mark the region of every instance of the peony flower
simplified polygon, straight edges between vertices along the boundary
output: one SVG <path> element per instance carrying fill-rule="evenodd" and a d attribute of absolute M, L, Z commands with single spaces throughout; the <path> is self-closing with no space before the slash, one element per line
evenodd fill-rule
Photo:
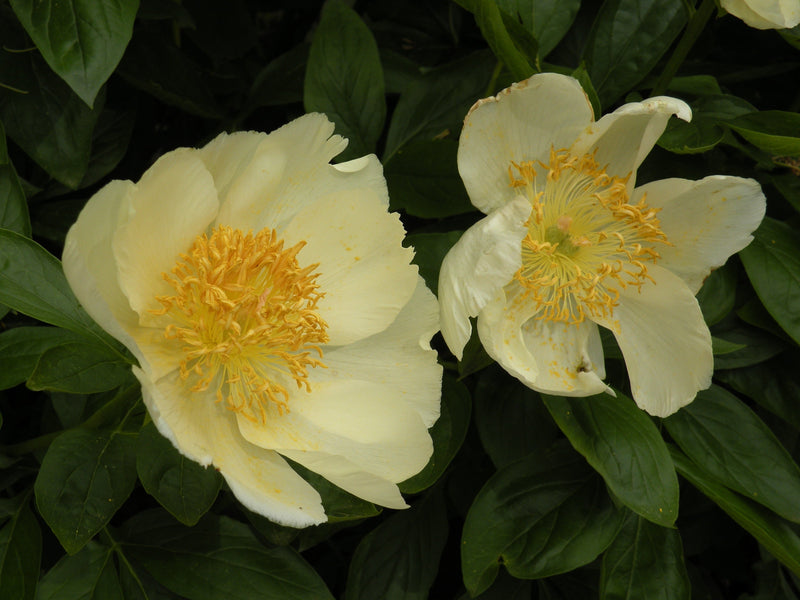
<path fill-rule="evenodd" d="M 724 10 L 745 22 L 748 26 L 759 29 L 777 29 L 792 28 L 800 24 L 800 0 L 721 0 L 721 5 Z"/>
<path fill-rule="evenodd" d="M 104 328 L 128 347 L 140 364 L 132 369 L 141 383 L 144 401 L 156 426 L 182 454 L 203 465 L 214 464 L 242 505 L 279 523 L 299 527 L 326 521 L 319 493 L 294 472 L 282 456 L 303 465 L 356 496 L 393 509 L 406 506 L 396 484 L 421 471 L 433 453 L 428 429 L 439 415 L 441 369 L 428 341 L 438 329 L 438 303 L 410 262 L 414 250 L 402 247 L 404 230 L 397 215 L 388 212 L 388 195 L 380 164 L 374 155 L 335 165 L 328 164 L 347 144 L 323 115 L 309 113 L 270 134 L 247 132 L 222 134 L 201 149 L 177 149 L 161 157 L 138 182 L 112 181 L 91 198 L 67 236 L 63 259 L 67 279 L 84 308 Z"/>
<path fill-rule="evenodd" d="M 692 400 L 698 390 L 710 386 L 713 364 L 710 334 L 694 296 L 711 270 L 748 244 L 765 211 L 765 199 L 756 181 L 735 177 L 713 176 L 698 181 L 667 179 L 635 187 L 636 170 L 663 131 L 671 114 L 689 121 L 690 109 L 680 100 L 662 97 L 625 105 L 594 123 L 590 104 L 576 79 L 556 74 L 538 74 L 474 105 L 465 120 L 458 151 L 458 167 L 473 204 L 488 215 L 468 229 L 443 260 L 439 286 L 442 333 L 449 347 L 459 359 L 472 330 L 469 317 L 477 317 L 478 334 L 488 354 L 529 388 L 556 395 L 585 396 L 607 391 L 598 324 L 612 330 L 624 355 L 636 404 L 653 415 L 667 416 Z"/>

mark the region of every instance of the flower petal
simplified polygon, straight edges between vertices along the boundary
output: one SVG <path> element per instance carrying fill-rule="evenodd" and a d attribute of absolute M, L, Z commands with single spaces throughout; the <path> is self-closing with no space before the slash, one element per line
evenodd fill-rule
<path fill-rule="evenodd" d="M 162 278 L 162 273 L 169 273 L 181 253 L 187 252 L 196 236 L 204 232 L 216 215 L 218 208 L 217 196 L 213 180 L 194 150 L 180 149 L 164 155 L 143 175 L 131 197 L 129 213 L 115 233 L 112 244 L 118 268 L 120 287 L 129 300 L 131 306 L 139 315 L 140 323 L 148 325 L 153 319 L 148 310 L 160 307 L 154 296 L 168 294 L 174 290 Z"/>
<path fill-rule="evenodd" d="M 535 75 L 500 92 L 497 96 L 479 100 L 467 114 L 459 141 L 458 168 L 473 205 L 487 214 L 515 198 L 515 192 L 509 183 L 509 170 L 512 162 L 547 160 L 551 148 L 559 149 L 569 147 L 580 133 L 593 119 L 591 104 L 577 80 L 567 76 L 551 73 Z"/>
<path fill-rule="evenodd" d="M 683 281 L 665 268 L 654 266 L 647 269 L 656 283 L 642 285 L 639 292 L 633 285 L 621 291 L 620 300 L 611 317 L 593 319 L 598 323 L 612 330 L 623 353 L 630 378 L 633 397 L 638 406 L 652 415 L 666 417 L 693 400 L 698 391 L 710 387 L 713 370 L 713 359 L 710 334 L 695 297 Z"/>
<path fill-rule="evenodd" d="M 745 22 L 748 26 L 760 29 L 775 29 L 792 28 L 800 23 L 800 4 L 795 0 L 721 0 L 721 5 L 723 9 Z"/>
<path fill-rule="evenodd" d="M 175 374 L 155 382 L 141 370 L 134 366 L 134 373 L 141 382 L 144 401 L 156 426 L 182 454 L 204 466 L 213 464 L 225 478 L 237 499 L 249 509 L 278 523 L 294 527 L 303 527 L 326 521 L 319 494 L 307 483 L 274 451 L 255 446 L 245 440 L 239 432 L 235 415 L 216 402 L 212 393 L 188 395 L 186 386 Z"/>
<path fill-rule="evenodd" d="M 661 256 L 660 264 L 680 276 L 695 295 L 712 269 L 722 266 L 730 256 L 747 246 L 753 238 L 751 234 L 763 219 L 766 207 L 765 196 L 756 180 L 725 176 L 711 176 L 698 181 L 671 179 L 651 182 L 635 190 L 632 203 L 636 203 L 645 196 L 647 205 L 661 210 L 658 215 L 661 227 L 672 246 L 659 246 L 658 251 Z"/>
<path fill-rule="evenodd" d="M 451 351 L 460 360 L 471 333 L 469 318 L 477 316 L 483 308 L 513 276 L 522 265 L 521 244 L 527 232 L 526 223 L 532 208 L 530 202 L 526 198 L 519 196 L 511 202 L 494 211 L 469 228 L 447 254 L 442 263 L 438 288 L 442 334 Z"/>
<path fill-rule="evenodd" d="M 243 417 L 239 418 L 239 427 L 244 437 L 255 445 L 274 449 L 283 454 L 288 450 L 317 452 L 340 457 L 365 472 L 393 482 L 403 481 L 421 470 L 427 463 L 432 453 L 432 441 L 421 418 L 400 399 L 398 392 L 388 387 L 364 381 L 349 380 L 314 383 L 311 392 L 297 392 L 290 397 L 289 410 L 284 414 L 271 417 L 266 424 L 255 423 Z M 333 472 L 317 471 L 321 475 L 338 485 Z"/>
<path fill-rule="evenodd" d="M 252 151 L 253 138 L 235 134 L 222 139 L 218 138 L 201 151 L 216 178 L 218 169 L 231 182 L 220 186 L 221 208 L 217 223 L 241 229 L 257 231 L 267 227 L 280 231 L 301 210 L 329 195 L 352 190 L 372 190 L 384 205 L 388 207 L 388 194 L 381 164 L 374 155 L 333 166 L 329 161 L 343 151 L 348 142 L 333 132 L 334 126 L 324 114 L 312 113 L 303 116 L 261 138 L 256 147 Z M 241 166 L 221 168 L 228 163 L 216 157 L 223 156 L 230 146 L 247 159 Z"/>
<path fill-rule="evenodd" d="M 424 280 L 420 276 L 414 295 L 387 329 L 370 337 L 325 353 L 323 359 L 326 369 L 314 369 L 312 376 L 315 381 L 326 381 L 338 379 L 359 379 L 387 386 L 397 391 L 403 402 L 418 413 L 427 427 L 431 427 L 439 416 L 441 391 L 442 368 L 437 362 L 437 352 L 430 347 L 430 339 L 438 329 L 438 304 L 435 297 L 425 286 Z"/>
<path fill-rule="evenodd" d="M 526 301 L 523 294 L 517 294 L 515 298 L 499 297 L 479 315 L 478 328 L 484 348 L 505 370 L 533 389 L 541 392 L 566 396 L 587 396 L 609 391 L 608 386 L 600 380 L 605 376 L 602 346 L 597 325 L 586 321 L 576 324 L 547 321 L 535 318 L 538 311 L 534 302 Z"/>
<path fill-rule="evenodd" d="M 112 251 L 112 237 L 121 217 L 126 211 L 135 186 L 131 181 L 115 180 L 106 185 L 90 199 L 67 234 L 62 259 L 64 273 L 73 291 L 85 310 L 101 327 L 121 342 L 134 354 L 141 364 L 144 357 L 129 333 L 138 327 L 138 316 L 133 310 L 118 284 L 117 273 Z"/>
<path fill-rule="evenodd" d="M 585 130 L 575 142 L 571 149 L 572 155 L 595 154 L 595 160 L 606 168 L 607 174 L 624 178 L 630 175 L 629 186 L 633 189 L 636 170 L 655 144 L 665 128 L 670 116 L 676 115 L 681 119 L 687 121 L 691 120 L 691 110 L 685 102 L 671 97 L 655 97 L 639 102 L 629 103 L 604 116 Z"/>
<path fill-rule="evenodd" d="M 380 332 L 390 325 L 414 293 L 418 281 L 417 267 L 410 264 L 414 250 L 402 246 L 405 232 L 397 214 L 388 212 L 386 207 L 371 189 L 363 189 L 336 193 L 299 211 L 280 235 L 289 247 L 302 241 L 307 243 L 297 256 L 301 266 L 319 263 L 317 284 L 325 295 L 318 304 L 318 312 L 328 325 L 329 345 L 348 344 Z"/>

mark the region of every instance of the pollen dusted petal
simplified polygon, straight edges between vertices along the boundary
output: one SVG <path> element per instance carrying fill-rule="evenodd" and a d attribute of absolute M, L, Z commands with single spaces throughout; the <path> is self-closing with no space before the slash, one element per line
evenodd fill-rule
<path fill-rule="evenodd" d="M 458 168 L 472 203 L 486 214 L 513 200 L 516 195 L 508 186 L 507 169 L 511 162 L 546 160 L 551 148 L 567 148 L 593 119 L 591 104 L 576 79 L 544 72 L 505 89 L 496 96 L 478 101 L 466 116 L 459 143 L 458 156 Z"/>
<path fill-rule="evenodd" d="M 113 252 L 118 268 L 120 287 L 128 298 L 132 308 L 137 312 L 143 325 L 152 324 L 153 317 L 149 310 L 153 308 L 153 297 L 169 293 L 171 287 L 161 278 L 161 273 L 169 271 L 179 254 L 189 248 L 194 238 L 212 222 L 218 210 L 216 191 L 210 174 L 194 150 L 180 149 L 164 155 L 148 170 L 137 184 L 130 201 L 130 217 L 117 229 L 113 239 Z"/>
<path fill-rule="evenodd" d="M 635 190 L 634 201 L 646 196 L 648 205 L 655 209 L 660 209 L 659 216 L 662 229 L 672 245 L 659 250 L 661 257 L 658 264 L 670 270 L 685 281 L 692 293 L 696 294 L 712 269 L 722 266 L 730 256 L 746 247 L 753 238 L 751 234 L 759 225 L 765 215 L 765 196 L 756 180 L 725 176 L 711 176 L 698 181 L 678 179 L 668 179 L 649 183 Z"/>
<path fill-rule="evenodd" d="M 301 210 L 281 234 L 288 244 L 306 242 L 298 257 L 304 264 L 318 263 L 318 284 L 325 292 L 318 305 L 318 312 L 328 325 L 329 346 L 349 344 L 373 335 L 387 328 L 410 299 L 417 285 L 417 267 L 410 264 L 413 257 L 413 249 L 401 247 L 405 232 L 397 214 L 389 213 L 372 191 L 366 189 L 337 193 Z"/>
<path fill-rule="evenodd" d="M 686 121 L 691 120 L 691 111 L 687 104 L 680 100 L 668 97 L 657 97 L 638 102 L 625 104 L 613 112 L 606 115 L 590 126 L 579 136 L 570 149 L 572 155 L 593 154 L 598 164 L 602 166 L 609 175 L 628 179 L 628 192 L 633 189 L 636 171 L 640 164 L 649 153 L 665 129 L 669 119 L 673 114 Z"/>
<path fill-rule="evenodd" d="M 358 380 L 339 380 L 314 384 L 310 393 L 299 392 L 293 397 L 290 411 L 260 425 L 239 417 L 239 427 L 245 439 L 259 446 L 272 448 L 281 453 L 287 450 L 312 451 L 340 457 L 365 472 L 393 482 L 400 482 L 417 473 L 426 465 L 432 453 L 432 442 L 420 415 L 401 401 L 399 392 L 389 387 Z M 317 472 L 336 483 L 326 472 Z"/>
<path fill-rule="evenodd" d="M 649 270 L 656 284 L 642 285 L 639 291 L 630 287 L 622 291 L 619 305 L 611 318 L 592 319 L 613 331 L 623 353 L 630 377 L 633 397 L 638 406 L 654 416 L 666 417 L 692 401 L 698 392 L 709 387 L 713 371 L 713 358 L 710 334 L 695 297 L 683 281 L 665 268 L 654 266 Z"/>
<path fill-rule="evenodd" d="M 311 380 L 320 382 L 341 379 L 360 379 L 387 386 L 398 391 L 404 402 L 418 413 L 427 427 L 431 427 L 439 416 L 440 406 L 442 367 L 438 364 L 436 351 L 431 349 L 430 339 L 438 330 L 438 304 L 435 297 L 428 289 L 420 276 L 414 295 L 390 326 L 382 332 L 349 345 L 326 351 L 324 357 L 326 369 L 315 369 L 310 375 Z"/>
<path fill-rule="evenodd" d="M 280 524 L 295 527 L 303 527 L 320 523 L 326 520 L 319 494 L 295 472 L 276 452 L 255 446 L 243 439 L 238 430 L 235 415 L 214 401 L 213 393 L 187 395 L 185 386 L 176 373 L 157 381 L 134 366 L 134 373 L 142 384 L 143 399 L 159 431 L 169 439 L 182 454 L 203 465 L 213 464 L 225 478 L 235 496 L 248 508 Z"/>
<path fill-rule="evenodd" d="M 527 232 L 526 222 L 531 213 L 531 205 L 527 198 L 521 196 L 488 215 L 469 228 L 447 254 L 442 263 L 439 280 L 439 290 L 441 330 L 448 347 L 459 360 L 473 329 L 468 318 L 477 316 L 488 302 L 496 296 L 502 287 L 510 282 L 522 263 L 520 245 Z"/>

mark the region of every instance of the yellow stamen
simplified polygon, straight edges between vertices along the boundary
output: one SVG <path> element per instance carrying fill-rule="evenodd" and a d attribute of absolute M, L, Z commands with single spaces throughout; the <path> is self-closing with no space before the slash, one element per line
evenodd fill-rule
<path fill-rule="evenodd" d="M 522 266 L 513 277 L 526 291 L 516 296 L 515 302 L 535 301 L 540 310 L 536 318 L 577 324 L 588 317 L 609 317 L 618 303 L 621 290 L 630 286 L 639 287 L 654 279 L 647 272 L 647 263 L 655 263 L 660 256 L 654 244 L 670 244 L 660 227 L 656 209 L 648 207 L 644 197 L 635 205 L 629 203 L 627 188 L 628 179 L 610 175 L 596 162 L 594 154 L 573 156 L 566 150 L 551 150 L 549 164 L 538 161 L 512 162 L 508 169 L 510 185 L 528 197 L 533 209 L 528 224 L 528 232 L 522 243 Z"/>
<path fill-rule="evenodd" d="M 221 225 L 208 234 L 199 235 L 187 253 L 181 254 L 170 274 L 162 273 L 163 278 L 175 289 L 175 295 L 155 297 L 163 307 L 151 313 L 169 316 L 173 322 L 165 326 L 165 338 L 182 343 L 183 359 L 180 365 L 180 378 L 191 383 L 191 392 L 202 392 L 216 387 L 216 401 L 253 422 L 265 422 L 270 413 L 283 414 L 288 411 L 289 394 L 284 384 L 293 379 L 298 388 L 309 389 L 308 369 L 323 365 L 321 345 L 327 343 L 326 322 L 317 314 L 317 304 L 324 294 L 318 291 L 316 264 L 300 267 L 296 257 L 306 242 L 287 248 L 272 229 L 263 229 L 255 235 Z"/>

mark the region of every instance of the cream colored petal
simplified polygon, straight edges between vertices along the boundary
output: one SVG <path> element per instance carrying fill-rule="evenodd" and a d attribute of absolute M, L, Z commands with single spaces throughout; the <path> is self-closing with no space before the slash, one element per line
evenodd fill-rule
<path fill-rule="evenodd" d="M 134 367 L 134 373 L 141 382 L 144 401 L 157 428 L 183 455 L 205 466 L 212 465 L 218 469 L 239 501 L 249 509 L 277 523 L 294 527 L 304 527 L 326 521 L 319 494 L 307 483 L 274 451 L 249 444 L 240 434 L 234 414 L 214 401 L 213 393 L 187 395 L 186 385 L 174 374 L 155 382 L 143 371 Z"/>
<path fill-rule="evenodd" d="M 521 290 L 510 286 L 481 312 L 478 321 L 478 330 L 485 349 L 504 369 L 527 386 L 541 392 L 566 396 L 587 396 L 610 390 L 601 380 L 605 376 L 602 347 L 597 326 L 590 322 L 571 325 L 537 319 L 538 310 L 535 303 L 527 300 Z"/>
<path fill-rule="evenodd" d="M 396 391 L 403 402 L 418 413 L 426 427 L 431 427 L 439 416 L 441 391 L 442 368 L 437 362 L 437 352 L 430 347 L 430 339 L 438 329 L 438 304 L 434 295 L 429 291 L 420 276 L 413 296 L 390 326 L 382 332 L 349 345 L 337 348 L 325 353 L 323 359 L 326 369 L 314 369 L 311 375 L 315 381 L 359 379 L 387 386 Z"/>
<path fill-rule="evenodd" d="M 695 297 L 683 281 L 665 268 L 653 266 L 647 270 L 656 282 L 643 285 L 640 292 L 633 285 L 622 290 L 619 305 L 614 309 L 613 318 L 594 319 L 600 324 L 612 330 L 623 353 L 630 378 L 633 397 L 638 406 L 652 415 L 666 417 L 693 400 L 698 391 L 710 387 L 713 370 L 713 359 L 710 334 Z"/>
<path fill-rule="evenodd" d="M 595 154 L 595 158 L 600 165 L 605 167 L 609 175 L 625 178 L 630 175 L 629 186 L 633 189 L 636 170 L 655 144 L 663 132 L 670 117 L 674 115 L 685 121 L 691 120 L 691 110 L 685 102 L 671 97 L 655 97 L 643 101 L 626 104 L 586 128 L 571 148 L 572 155 Z"/>
<path fill-rule="evenodd" d="M 325 295 L 318 304 L 319 314 L 328 324 L 329 345 L 348 344 L 375 334 L 389 326 L 414 293 L 418 278 L 416 265 L 410 265 L 414 250 L 402 247 L 405 231 L 396 213 L 388 213 L 386 206 L 368 189 L 331 194 L 326 199 L 303 208 L 280 234 L 289 247 L 301 242 L 307 243 L 297 256 L 301 266 L 319 263 L 317 284 Z"/>
<path fill-rule="evenodd" d="M 235 180 L 239 178 L 250 167 L 258 148 L 267 137 L 267 133 L 250 131 L 241 131 L 230 134 L 221 133 L 204 147 L 197 150 L 197 156 L 201 159 L 212 176 L 220 199 L 225 198 Z"/>
<path fill-rule="evenodd" d="M 175 290 L 162 279 L 162 273 L 169 273 L 181 253 L 187 252 L 196 236 L 205 232 L 208 225 L 213 221 L 218 209 L 217 195 L 212 178 L 194 150 L 180 149 L 164 155 L 147 171 L 137 185 L 130 202 L 130 213 L 116 231 L 112 243 L 113 251 L 118 267 L 120 287 L 129 300 L 131 306 L 139 315 L 141 324 L 149 324 L 153 319 L 148 310 L 161 308 L 154 296 L 169 294 Z"/>
<path fill-rule="evenodd" d="M 532 208 L 529 200 L 520 196 L 482 219 L 468 229 L 446 255 L 441 266 L 438 291 L 442 334 L 451 351 L 460 361 L 465 346 L 471 334 L 469 318 L 477 316 L 488 302 L 495 297 L 503 286 L 510 282 L 514 274 L 522 265 L 521 244 L 527 232 L 526 223 Z"/>
<path fill-rule="evenodd" d="M 222 204 L 217 222 L 240 229 L 257 231 L 265 227 L 280 230 L 301 210 L 330 195 L 348 191 L 369 190 L 388 208 L 388 194 L 382 168 L 377 158 L 373 155 L 338 165 L 331 165 L 329 161 L 343 151 L 348 142 L 333 132 L 334 126 L 323 114 L 313 113 L 303 116 L 274 131 L 260 141 L 247 160 L 238 170 L 220 196 Z"/>
<path fill-rule="evenodd" d="M 800 3 L 796 0 L 721 0 L 721 5 L 723 9 L 745 22 L 748 26 L 760 29 L 775 29 L 792 28 L 800 23 Z"/>
<path fill-rule="evenodd" d="M 730 256 L 747 246 L 753 238 L 751 234 L 758 226 L 764 217 L 766 206 L 765 196 L 756 180 L 725 176 L 711 176 L 698 181 L 670 179 L 653 182 L 636 189 L 632 201 L 635 205 L 643 196 L 650 207 L 660 209 L 658 216 L 663 230 L 672 246 L 658 245 L 657 249 L 661 257 L 659 264 L 681 277 L 695 295 L 712 269 L 722 266 Z"/>
<path fill-rule="evenodd" d="M 116 180 L 106 185 L 90 199 L 67 234 L 62 259 L 64 273 L 75 295 L 89 315 L 105 330 L 125 345 L 142 364 L 143 356 L 130 333 L 138 327 L 138 316 L 131 308 L 118 283 L 116 266 L 112 252 L 112 240 L 114 232 L 127 211 L 127 206 L 135 186 L 132 182 Z"/>
<path fill-rule="evenodd" d="M 547 160 L 551 149 L 569 148 L 580 132 L 594 119 L 591 104 L 577 80 L 566 76 L 553 73 L 542 73 L 515 84 L 495 96 L 478 101 L 466 116 L 460 138 L 458 153 L 458 167 L 472 203 L 486 214 L 513 200 L 515 193 L 509 182 L 509 170 L 512 162 Z"/>
<path fill-rule="evenodd" d="M 326 479 L 344 490 L 358 497 L 382 506 L 394 509 L 408 508 L 396 484 L 378 476 L 364 471 L 343 457 L 320 452 L 299 450 L 284 450 L 280 452 L 288 458 L 319 474 L 323 474 Z"/>
<path fill-rule="evenodd" d="M 361 470 L 392 482 L 402 481 L 420 471 L 427 463 L 432 453 L 432 441 L 420 416 L 402 401 L 398 392 L 391 388 L 364 381 L 347 380 L 315 383 L 310 393 L 297 391 L 290 399 L 288 412 L 282 415 L 274 415 L 264 424 L 258 424 L 243 418 L 239 418 L 239 427 L 244 437 L 254 444 L 284 453 L 289 450 L 311 451 L 341 457 Z M 338 485 L 330 473 L 319 471 L 321 475 Z"/>

